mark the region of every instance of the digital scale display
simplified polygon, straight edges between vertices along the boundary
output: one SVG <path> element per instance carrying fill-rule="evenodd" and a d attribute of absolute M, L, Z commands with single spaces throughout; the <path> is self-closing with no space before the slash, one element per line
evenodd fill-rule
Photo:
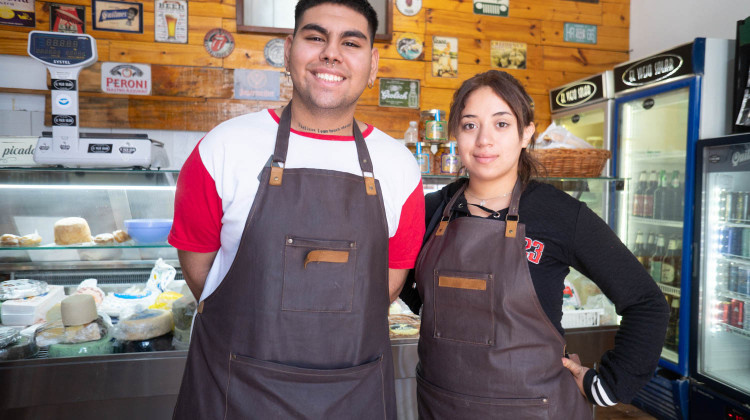
<path fill-rule="evenodd" d="M 45 63 L 56 66 L 67 66 L 80 65 L 95 57 L 95 54 L 90 36 L 86 35 L 81 35 L 53 34 L 41 32 L 30 32 L 29 53 L 30 55 Z"/>

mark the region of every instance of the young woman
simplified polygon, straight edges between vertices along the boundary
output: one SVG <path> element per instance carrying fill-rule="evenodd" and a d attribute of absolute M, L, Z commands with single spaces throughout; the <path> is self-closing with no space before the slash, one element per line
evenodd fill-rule
<path fill-rule="evenodd" d="M 611 229 L 584 204 L 553 187 L 530 179 L 536 174 L 536 163 L 529 153 L 535 130 L 531 100 L 519 82 L 507 73 L 493 70 L 466 80 L 454 96 L 449 119 L 449 133 L 457 140 L 458 152 L 470 176 L 426 196 L 426 240 L 411 278 L 400 297 L 417 313 L 421 308 L 422 320 L 419 345 L 418 400 L 420 419 L 531 418 L 591 419 L 591 404 L 608 405 L 630 400 L 651 376 L 658 362 L 670 312 L 665 299 L 649 275 Z M 615 304 L 622 319 L 614 350 L 603 354 L 598 372 L 588 369 L 565 357 L 565 342 L 561 325 L 564 280 L 571 266 L 591 278 Z"/>

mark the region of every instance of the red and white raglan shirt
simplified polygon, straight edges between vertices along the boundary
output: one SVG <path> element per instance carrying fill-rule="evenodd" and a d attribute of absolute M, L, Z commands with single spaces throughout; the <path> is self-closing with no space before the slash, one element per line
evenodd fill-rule
<path fill-rule="evenodd" d="M 177 183 L 174 220 L 168 242 L 179 250 L 208 253 L 217 251 L 217 255 L 207 277 L 200 300 L 205 299 L 215 290 L 224 278 L 235 258 L 246 221 L 259 186 L 259 175 L 274 150 L 279 119 L 274 110 L 265 110 L 234 118 L 217 126 L 202 139 L 183 165 Z M 389 267 L 395 269 L 412 269 L 420 249 L 424 232 L 424 198 L 420 172 L 416 162 L 409 150 L 387 134 L 369 125 L 363 134 L 373 165 L 373 172 L 381 187 L 389 234 Z M 353 136 L 319 135 L 291 130 L 285 167 L 333 170 L 362 176 Z"/>

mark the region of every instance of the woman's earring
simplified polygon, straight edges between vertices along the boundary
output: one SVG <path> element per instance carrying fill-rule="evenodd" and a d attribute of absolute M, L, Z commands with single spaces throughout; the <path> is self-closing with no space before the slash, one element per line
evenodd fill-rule
<path fill-rule="evenodd" d="M 374 82 L 370 81 L 369 83 L 368 81 L 368 88 L 372 89 L 374 85 Z"/>
<path fill-rule="evenodd" d="M 291 74 L 288 68 L 285 68 L 284 74 L 286 77 L 290 77 L 291 75 Z"/>

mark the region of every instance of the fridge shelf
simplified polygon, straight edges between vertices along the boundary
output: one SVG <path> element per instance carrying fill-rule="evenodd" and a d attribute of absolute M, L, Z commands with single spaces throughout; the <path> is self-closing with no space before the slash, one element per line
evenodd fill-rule
<path fill-rule="evenodd" d="M 677 228 L 683 228 L 683 222 L 681 221 L 666 220 L 647 218 L 635 216 L 631 216 L 630 219 L 631 221 L 649 225 L 659 226 L 663 226 Z"/>
<path fill-rule="evenodd" d="M 663 293 L 671 296 L 678 297 L 680 296 L 680 287 L 671 286 L 666 284 L 661 283 L 657 283 L 658 286 Z"/>
<path fill-rule="evenodd" d="M 720 297 L 724 298 L 742 300 L 748 302 L 750 302 L 750 296 L 745 294 L 733 292 L 726 290 L 722 290 L 717 293 Z"/>
<path fill-rule="evenodd" d="M 723 259 L 729 262 L 737 263 L 746 266 L 750 266 L 750 258 L 731 254 L 723 253 L 721 254 L 720 254 Z"/>
<path fill-rule="evenodd" d="M 684 164 L 686 157 L 686 151 L 671 152 L 651 151 L 646 151 L 644 152 L 634 152 L 631 154 L 633 163 L 648 163 L 669 164 L 669 163 Z"/>
<path fill-rule="evenodd" d="M 750 221 L 734 222 L 726 222 L 720 221 L 719 224 L 720 227 L 733 227 L 746 228 L 750 228 Z"/>
<path fill-rule="evenodd" d="M 741 329 L 731 325 L 723 323 L 721 323 L 717 324 L 725 328 L 725 330 L 737 335 L 750 339 L 750 332 L 749 330 Z"/>

